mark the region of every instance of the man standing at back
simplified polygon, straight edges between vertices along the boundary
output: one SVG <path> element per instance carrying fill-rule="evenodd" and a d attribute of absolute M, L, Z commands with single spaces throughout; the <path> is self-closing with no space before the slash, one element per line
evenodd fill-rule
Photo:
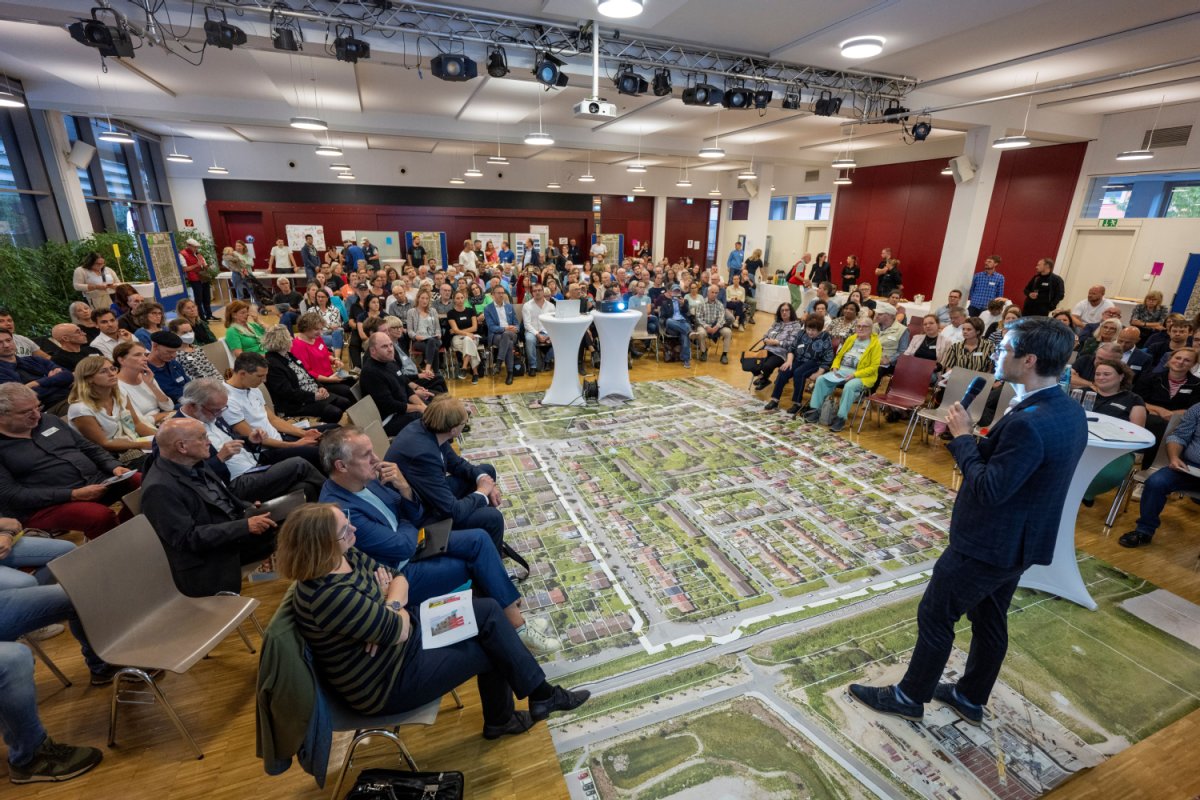
<path fill-rule="evenodd" d="M 1065 290 L 1062 278 L 1053 272 L 1054 262 L 1052 258 L 1047 257 L 1039 260 L 1036 266 L 1036 272 L 1024 289 L 1026 300 L 1023 309 L 1023 316 L 1047 316 L 1055 310 L 1065 297 Z"/>
<path fill-rule="evenodd" d="M 743 268 L 744 260 L 744 251 L 742 241 L 735 242 L 733 250 L 729 254 L 727 260 L 727 267 L 730 280 L 735 274 L 740 276 Z"/>
<path fill-rule="evenodd" d="M 321 257 L 314 243 L 314 238 L 312 234 L 307 234 L 305 237 L 305 243 L 300 250 L 302 264 L 308 283 L 315 283 L 317 271 L 321 263 Z"/>
<path fill-rule="evenodd" d="M 968 293 L 968 309 L 970 316 L 979 316 L 986 309 L 991 300 L 1004 295 L 1005 277 L 996 271 L 1001 261 L 1001 257 L 997 255 L 991 255 L 984 261 L 984 269 L 974 275 Z"/>
<path fill-rule="evenodd" d="M 1059 390 L 1057 382 L 1073 349 L 1074 335 L 1064 324 L 1048 318 L 1027 316 L 1010 324 L 999 349 L 995 376 L 1018 386 L 1017 403 L 980 440 L 974 439 L 972 420 L 959 402 L 950 407 L 946 422 L 954 437 L 948 446 L 964 477 L 951 517 L 949 545 L 939 559 L 918 610 L 918 638 L 907 672 L 898 685 L 881 687 L 850 684 L 853 697 L 879 712 L 920 721 L 925 703 L 937 698 L 970 723 L 979 724 L 1008 649 L 1007 611 L 1020 577 L 1029 566 L 1050 564 L 1068 488 L 1088 439 L 1084 409 Z M 965 613 L 972 623 L 972 638 L 965 670 L 957 684 L 940 683 L 954 640 L 956 623 Z"/>

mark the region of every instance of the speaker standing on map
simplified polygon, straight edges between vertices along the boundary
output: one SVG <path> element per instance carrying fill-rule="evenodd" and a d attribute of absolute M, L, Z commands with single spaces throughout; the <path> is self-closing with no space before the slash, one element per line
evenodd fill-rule
<path fill-rule="evenodd" d="M 952 406 L 945 421 L 954 437 L 948 446 L 964 476 L 952 514 L 948 547 L 938 560 L 918 610 L 918 639 L 906 674 L 897 686 L 878 687 L 850 684 L 851 695 L 880 712 L 920 721 L 925 703 L 935 698 L 949 705 L 965 719 L 978 725 L 1007 651 L 1007 610 L 1022 573 L 1033 564 L 1050 564 L 1067 491 L 1088 438 L 1084 411 L 1056 385 L 1074 345 L 1074 334 L 1062 323 L 1045 317 L 1027 317 L 1010 322 L 997 356 L 996 377 L 1019 385 L 1018 400 L 980 441 L 973 436 L 970 418 L 959 402 Z M 953 645 L 955 624 L 965 613 L 972 623 L 972 640 L 965 670 L 958 684 L 939 683 Z"/>

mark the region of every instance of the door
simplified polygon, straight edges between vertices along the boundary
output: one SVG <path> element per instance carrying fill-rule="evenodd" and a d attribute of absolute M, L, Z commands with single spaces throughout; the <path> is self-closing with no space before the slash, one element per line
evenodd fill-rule
<path fill-rule="evenodd" d="M 828 226 L 814 226 L 810 225 L 805 228 L 804 245 L 803 252 L 810 253 L 815 257 L 817 253 L 826 252 L 828 243 Z"/>
<path fill-rule="evenodd" d="M 220 216 L 229 240 L 215 242 L 218 253 L 226 246 L 232 246 L 236 240 L 243 240 L 254 254 L 254 269 L 266 269 L 269 254 L 274 242 L 267 240 L 262 212 L 221 212 Z"/>
<path fill-rule="evenodd" d="M 1065 306 L 1070 307 L 1086 296 L 1088 288 L 1094 285 L 1104 285 L 1107 296 L 1118 295 L 1128 268 L 1137 231 L 1130 229 L 1075 229 L 1069 253 L 1067 269 L 1063 273 L 1065 285 Z"/>

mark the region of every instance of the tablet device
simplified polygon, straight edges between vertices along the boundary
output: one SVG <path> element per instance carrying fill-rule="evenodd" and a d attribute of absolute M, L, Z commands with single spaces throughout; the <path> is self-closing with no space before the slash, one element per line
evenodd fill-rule
<path fill-rule="evenodd" d="M 294 510 L 305 504 L 305 498 L 302 491 L 295 491 L 286 495 L 266 501 L 257 506 L 246 509 L 243 516 L 247 518 L 269 513 L 272 520 L 278 524 L 282 524 L 288 515 Z"/>
<path fill-rule="evenodd" d="M 428 525 L 419 531 L 417 548 L 409 562 L 418 561 L 445 554 L 448 548 L 452 524 L 452 519 L 448 518 Z"/>

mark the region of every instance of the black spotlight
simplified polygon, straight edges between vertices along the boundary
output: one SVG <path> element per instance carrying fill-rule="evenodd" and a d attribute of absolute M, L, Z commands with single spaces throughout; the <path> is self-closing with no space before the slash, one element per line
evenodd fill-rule
<path fill-rule="evenodd" d="M 930 134 L 932 130 L 932 126 L 930 122 L 926 121 L 921 121 L 912 126 L 911 133 L 914 141 L 924 141 Z"/>
<path fill-rule="evenodd" d="M 337 35 L 334 41 L 335 56 L 337 60 L 355 64 L 358 60 L 370 58 L 370 46 L 368 42 L 353 37 L 351 29 L 347 26 L 338 26 L 336 31 Z"/>
<path fill-rule="evenodd" d="M 648 83 L 644 78 L 634 72 L 632 65 L 622 65 L 619 69 L 617 76 L 614 80 L 614 84 L 620 94 L 631 95 L 637 95 L 644 94 L 649 88 Z"/>
<path fill-rule="evenodd" d="M 786 110 L 797 110 L 800 108 L 801 100 L 801 95 L 799 91 L 789 90 L 785 94 L 784 99 L 781 104 L 781 107 Z"/>
<path fill-rule="evenodd" d="M 543 52 L 538 54 L 534 64 L 533 73 L 537 81 L 550 88 L 567 86 L 568 78 L 560 68 L 565 65 L 564 61 L 547 52 Z"/>
<path fill-rule="evenodd" d="M 92 19 L 86 20 L 82 19 L 68 26 L 68 31 L 75 40 L 87 46 L 98 49 L 102 57 L 134 58 L 133 43 L 128 31 L 114 10 L 102 8 L 92 8 Z M 97 11 L 113 13 L 118 25 L 113 27 L 96 18 Z"/>
<path fill-rule="evenodd" d="M 506 57 L 506 53 L 502 47 L 498 46 L 489 49 L 487 61 L 487 71 L 490 76 L 496 78 L 500 78 L 504 77 L 508 74 L 509 70 Z"/>
<path fill-rule="evenodd" d="M 774 93 L 769 89 L 756 89 L 753 94 L 753 107 L 760 110 L 766 108 L 771 101 Z"/>
<path fill-rule="evenodd" d="M 907 121 L 910 110 L 897 104 L 893 101 L 888 107 L 884 109 L 882 115 L 887 122 L 892 122 L 903 123 Z"/>
<path fill-rule="evenodd" d="M 477 63 L 473 60 L 461 54 L 440 54 L 431 60 L 431 71 L 434 76 L 442 80 L 460 82 L 476 78 L 478 74 Z"/>
<path fill-rule="evenodd" d="M 246 45 L 247 39 L 245 31 L 227 22 L 224 11 L 206 6 L 204 28 L 206 39 L 206 43 L 220 48 L 232 50 L 234 46 Z M 220 13 L 219 19 L 212 16 L 212 12 Z"/>
<path fill-rule="evenodd" d="M 740 83 L 731 88 L 727 87 L 722 98 L 721 103 L 726 109 L 746 109 L 750 107 L 753 101 L 753 92 Z"/>
<path fill-rule="evenodd" d="M 282 51 L 297 52 L 302 49 L 303 36 L 298 24 L 292 19 L 281 17 L 277 18 L 277 12 L 289 9 L 285 4 L 278 2 L 271 6 L 270 19 L 271 36 L 274 48 Z"/>
<path fill-rule="evenodd" d="M 817 116 L 832 116 L 837 114 L 840 110 L 842 102 L 842 98 L 838 97 L 833 97 L 829 90 L 822 90 L 813 104 L 813 113 Z"/>
<path fill-rule="evenodd" d="M 724 93 L 721 89 L 711 85 L 702 83 L 698 83 L 693 86 L 686 88 L 682 94 L 682 100 L 685 105 L 715 105 L 722 102 Z"/>
<path fill-rule="evenodd" d="M 672 91 L 671 75 L 669 70 L 665 69 L 658 69 L 655 73 L 652 83 L 652 91 L 655 96 L 663 96 L 670 95 Z"/>

